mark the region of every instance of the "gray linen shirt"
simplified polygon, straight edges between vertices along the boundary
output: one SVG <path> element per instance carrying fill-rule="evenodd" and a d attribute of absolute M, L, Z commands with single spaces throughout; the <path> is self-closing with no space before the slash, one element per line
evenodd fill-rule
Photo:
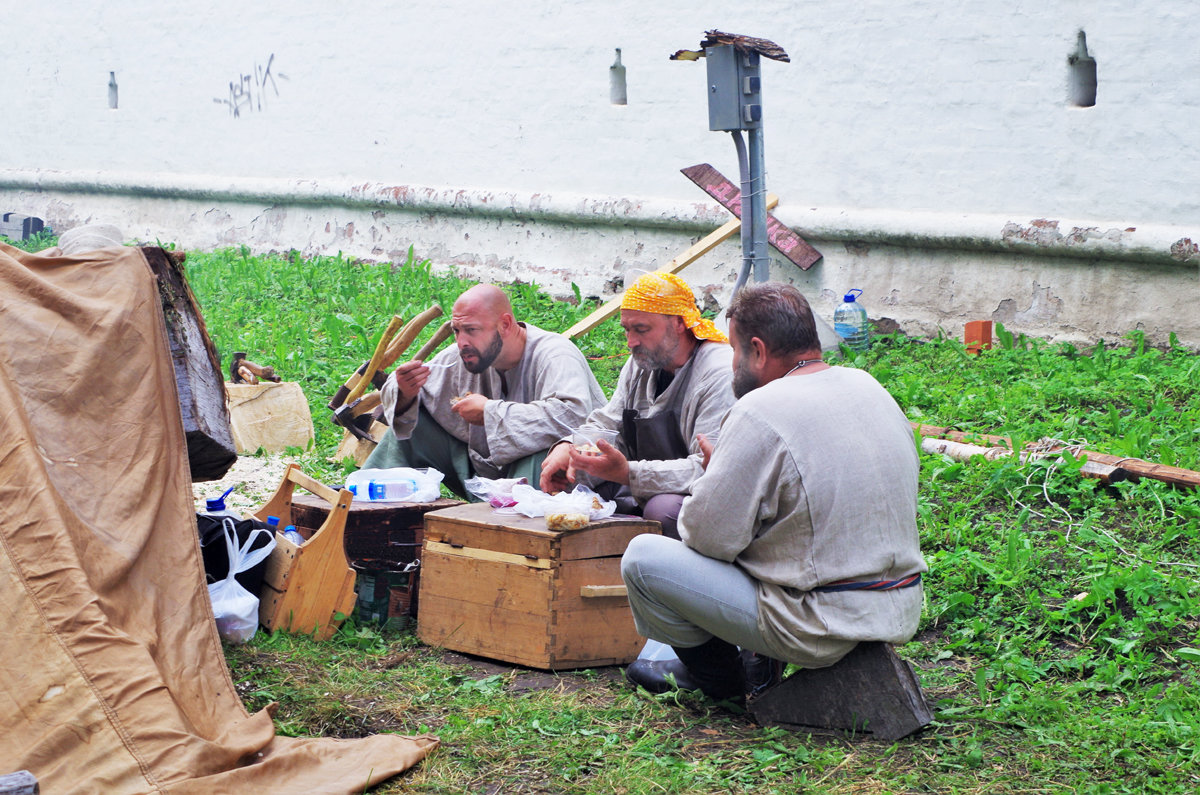
<path fill-rule="evenodd" d="M 496 478 L 507 464 L 547 449 L 555 442 L 572 432 L 594 408 L 604 404 L 604 395 L 581 352 L 569 339 L 526 323 L 519 324 L 526 329 L 526 344 L 520 363 L 502 374 L 491 367 L 476 375 L 465 369 L 456 347 L 450 347 L 435 356 L 431 363 L 451 366 L 432 369 L 418 397 L 408 409 L 396 416 L 398 388 L 393 378 L 388 378 L 381 392 L 384 413 L 398 439 L 409 439 L 417 422 L 421 405 L 445 431 L 467 444 L 473 468 L 480 476 Z M 471 425 L 451 410 L 451 399 L 469 392 L 486 396 L 483 426 Z"/>
<path fill-rule="evenodd" d="M 845 641 L 879 640 L 901 644 L 915 634 L 922 606 L 921 586 L 885 591 L 815 592 L 812 588 L 844 580 L 896 579 L 928 569 L 919 550 L 916 510 L 919 459 L 911 427 L 894 399 L 866 372 L 835 366 L 825 371 L 777 379 L 745 395 L 730 412 L 709 465 L 682 506 L 678 525 L 682 541 L 702 555 L 734 563 L 758 582 L 759 628 L 777 657 L 813 667 L 832 664 L 848 650 Z"/>
<path fill-rule="evenodd" d="M 729 344 L 701 340 L 688 362 L 676 371 L 673 381 L 661 395 L 654 396 L 659 370 L 644 369 L 630 357 L 622 368 L 612 399 L 604 406 L 592 412 L 583 426 L 621 431 L 624 409 L 636 409 L 641 417 L 652 417 L 663 411 L 674 410 L 678 413 L 680 435 L 688 443 L 689 457 L 680 459 L 629 461 L 630 492 L 641 503 L 658 494 L 687 494 L 693 482 L 703 471 L 701 466 L 702 456 L 695 436 L 701 432 L 712 438 L 717 436 L 723 418 L 735 401 L 732 391 L 732 350 Z M 617 446 L 624 454 L 628 452 L 619 436 Z"/>

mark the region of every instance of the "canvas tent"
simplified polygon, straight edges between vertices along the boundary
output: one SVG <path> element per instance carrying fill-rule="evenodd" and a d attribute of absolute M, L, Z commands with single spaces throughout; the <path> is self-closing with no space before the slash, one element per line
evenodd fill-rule
<path fill-rule="evenodd" d="M 27 768 L 39 779 L 44 792 L 163 793 L 352 793 L 409 768 L 436 746 L 436 738 L 381 735 L 355 740 L 276 737 L 269 710 L 248 714 L 234 690 L 211 615 L 197 539 L 185 442 L 156 283 L 139 248 L 108 248 L 77 256 L 33 255 L 0 244 L 0 620 L 0 774 Z"/>

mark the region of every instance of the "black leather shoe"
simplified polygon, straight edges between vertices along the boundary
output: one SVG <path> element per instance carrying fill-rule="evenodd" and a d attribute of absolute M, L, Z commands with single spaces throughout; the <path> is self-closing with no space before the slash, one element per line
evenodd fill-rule
<path fill-rule="evenodd" d="M 698 685 L 694 682 L 685 665 L 679 659 L 659 660 L 639 659 L 630 664 L 626 669 L 625 675 L 630 682 L 641 687 L 654 694 L 667 692 L 673 689 L 692 690 L 698 689 Z M 669 677 L 674 677 L 673 685 Z"/>

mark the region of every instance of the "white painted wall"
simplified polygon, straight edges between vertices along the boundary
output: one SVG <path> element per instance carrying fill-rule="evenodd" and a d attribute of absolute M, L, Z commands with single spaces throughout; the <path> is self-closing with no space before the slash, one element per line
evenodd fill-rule
<path fill-rule="evenodd" d="M 818 302 L 858 285 L 871 312 L 919 333 L 981 317 L 1027 317 L 1029 334 L 1084 339 L 1118 334 L 1140 324 L 1160 339 L 1171 329 L 1200 347 L 1200 314 L 1188 309 L 1200 295 L 1200 134 L 1200 6 L 1182 2 L 932 2 L 592 2 L 390 4 L 179 2 L 98 4 L 65 1 L 7 9 L 1 70 L 0 210 L 40 215 L 60 229 L 90 220 L 116 223 L 133 237 L 172 240 L 189 249 L 231 243 L 389 258 L 415 244 L 419 253 L 486 278 L 534 278 L 561 292 L 572 279 L 595 295 L 627 268 L 661 265 L 727 216 L 677 171 L 706 161 L 736 180 L 737 162 L 728 135 L 708 131 L 703 63 L 669 62 L 668 53 L 697 46 L 705 28 L 769 37 L 788 50 L 792 63 L 763 62 L 767 185 L 784 200 L 776 214 L 816 244 L 826 258 L 804 275 L 780 262 L 775 274 L 801 283 Z M 1099 66 L 1098 102 L 1092 109 L 1068 106 L 1068 59 L 1081 29 Z M 741 260 L 736 239 L 708 257 L 689 277 L 720 297 Z M 609 105 L 609 67 L 619 46 L 627 70 L 629 106 Z M 253 101 L 232 113 L 230 85 L 244 80 Z M 1105 275 L 1086 303 L 1078 294 L 1094 271 Z M 108 108 L 110 70 L 118 85 L 118 108 Z"/>

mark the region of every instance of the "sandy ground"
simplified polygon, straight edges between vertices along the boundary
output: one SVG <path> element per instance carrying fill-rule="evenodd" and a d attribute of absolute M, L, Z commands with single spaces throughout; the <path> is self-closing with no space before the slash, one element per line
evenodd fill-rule
<path fill-rule="evenodd" d="M 197 512 L 204 512 L 207 499 L 217 497 L 230 487 L 234 489 L 225 500 L 227 508 L 244 513 L 249 513 L 261 507 L 277 489 L 287 465 L 295 459 L 280 455 L 262 456 L 240 456 L 221 480 L 193 483 L 193 492 Z"/>

